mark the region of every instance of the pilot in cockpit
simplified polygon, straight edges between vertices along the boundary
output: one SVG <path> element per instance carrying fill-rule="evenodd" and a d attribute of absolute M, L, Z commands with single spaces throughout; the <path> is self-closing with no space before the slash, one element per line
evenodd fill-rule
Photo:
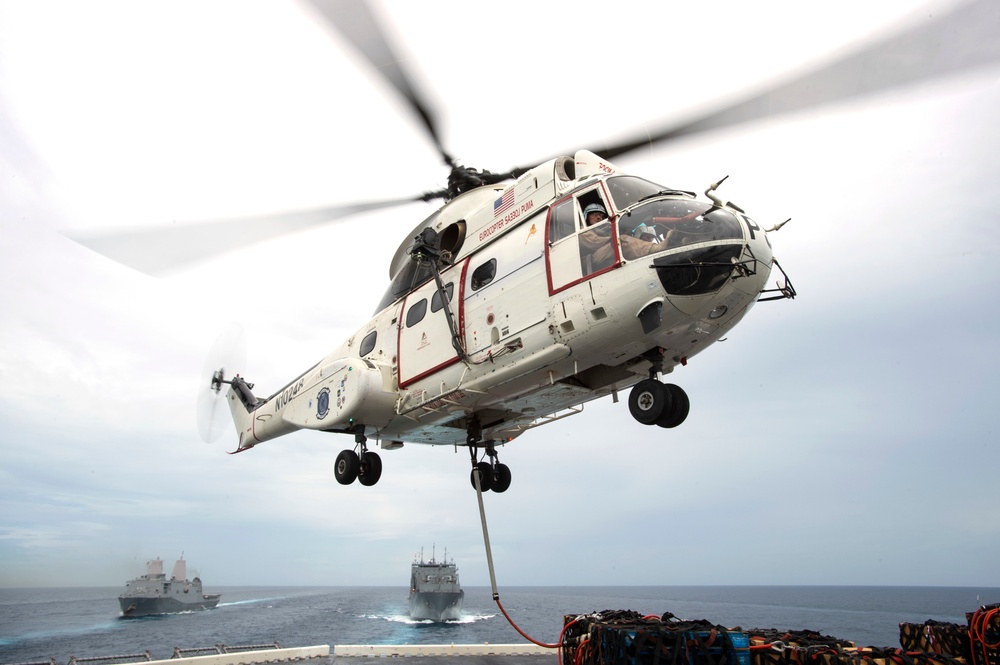
<path fill-rule="evenodd" d="M 701 212 L 696 210 L 682 217 L 671 217 L 653 218 L 669 227 L 664 236 L 660 235 L 654 226 L 642 224 L 630 231 L 620 227 L 619 240 L 622 256 L 626 260 L 634 260 L 652 254 L 661 252 L 684 243 L 675 228 L 696 218 Z M 609 218 L 606 210 L 601 204 L 593 203 L 584 207 L 583 216 L 587 228 L 579 235 L 581 252 L 585 275 L 609 266 L 615 261 L 614 252 L 611 242 L 610 225 L 600 225 Z"/>
<path fill-rule="evenodd" d="M 599 223 L 609 217 L 601 204 L 594 203 L 587 206 L 584 210 L 584 218 L 586 226 L 589 227 Z"/>
<path fill-rule="evenodd" d="M 601 224 L 608 220 L 608 215 L 604 207 L 598 203 L 591 203 L 584 208 L 583 213 L 584 222 L 587 228 L 579 234 L 579 241 L 583 274 L 586 275 L 610 266 L 615 262 L 615 254 L 612 241 L 610 224 Z"/>
<path fill-rule="evenodd" d="M 685 243 L 680 238 L 676 228 L 695 219 L 701 212 L 696 210 L 682 217 L 662 217 L 653 219 L 668 225 L 669 229 L 664 235 L 660 235 L 655 227 L 641 223 L 629 233 L 622 230 L 620 241 L 623 259 L 632 260 L 651 254 L 660 252 Z"/>
<path fill-rule="evenodd" d="M 663 239 L 659 237 L 655 228 L 651 226 L 647 226 L 645 223 L 641 223 L 630 234 L 632 237 L 637 238 L 645 242 L 650 242 L 654 243 Z"/>

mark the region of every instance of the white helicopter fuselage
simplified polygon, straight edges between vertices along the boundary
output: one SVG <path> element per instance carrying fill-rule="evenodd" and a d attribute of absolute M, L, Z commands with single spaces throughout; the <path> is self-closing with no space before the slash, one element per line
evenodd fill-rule
<path fill-rule="evenodd" d="M 484 441 L 501 445 L 531 428 L 580 411 L 581 405 L 674 369 L 724 336 L 748 311 L 764 291 L 774 260 L 766 233 L 732 204 L 698 202 L 691 193 L 666 190 L 634 176 L 627 176 L 593 153 L 579 150 L 574 159 L 560 158 L 536 167 L 512 183 L 480 187 L 458 196 L 416 227 L 396 253 L 390 268 L 392 283 L 375 316 L 322 361 L 264 401 L 253 397 L 245 383 L 231 385 L 228 395 L 239 435 L 238 452 L 298 429 L 324 430 L 377 438 L 385 449 L 405 443 L 464 445 Z M 592 227 L 585 226 L 583 208 L 598 203 L 611 217 Z M 413 242 L 430 228 L 423 245 Z"/>

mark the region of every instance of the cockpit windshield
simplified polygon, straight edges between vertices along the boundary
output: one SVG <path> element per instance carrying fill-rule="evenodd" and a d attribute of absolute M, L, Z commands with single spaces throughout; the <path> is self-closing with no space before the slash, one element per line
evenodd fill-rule
<path fill-rule="evenodd" d="M 742 228 L 736 217 L 730 212 L 707 203 L 689 199 L 659 199 L 636 207 L 619 219 L 619 235 L 623 238 L 628 236 L 660 245 L 658 251 L 701 242 L 744 239 Z"/>
<path fill-rule="evenodd" d="M 615 176 L 607 179 L 607 186 L 617 210 L 623 210 L 643 200 L 657 196 L 675 193 L 683 193 L 656 184 L 644 179 L 633 176 Z"/>

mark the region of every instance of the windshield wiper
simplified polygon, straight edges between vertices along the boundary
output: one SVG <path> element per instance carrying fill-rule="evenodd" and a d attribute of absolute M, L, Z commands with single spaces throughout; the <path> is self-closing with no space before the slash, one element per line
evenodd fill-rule
<path fill-rule="evenodd" d="M 636 203 L 640 203 L 649 199 L 671 195 L 686 195 L 695 198 L 696 194 L 695 193 L 683 190 L 665 189 L 652 194 L 647 195 L 639 199 Z"/>

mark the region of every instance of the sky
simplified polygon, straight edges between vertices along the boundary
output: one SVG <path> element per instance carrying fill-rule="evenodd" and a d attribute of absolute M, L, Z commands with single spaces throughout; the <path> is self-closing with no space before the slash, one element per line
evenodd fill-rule
<path fill-rule="evenodd" d="M 0 1 L 0 586 L 116 586 L 144 571 L 147 559 L 184 557 L 207 585 L 405 585 L 414 553 L 448 550 L 465 585 L 489 585 L 483 533 L 466 450 L 415 445 L 382 452 L 383 476 L 375 487 L 337 485 L 332 465 L 349 438 L 302 431 L 236 456 L 232 425 L 214 444 L 200 438 L 195 415 L 216 340 L 237 328 L 247 343 L 244 374 L 267 396 L 323 357 L 368 320 L 387 285 L 389 260 L 405 233 L 436 208 L 417 202 L 269 241 L 159 278 L 128 269 L 70 240 L 72 232 L 234 217 L 412 195 L 442 187 L 448 173 L 410 109 L 309 5 L 292 1 Z M 989 263 L 1000 201 L 1000 68 L 988 67 L 939 80 L 661 144 L 615 159 L 620 169 L 672 187 L 700 192 L 727 174 L 719 195 L 738 204 L 764 227 L 792 218 L 771 240 L 800 297 L 757 305 L 728 336 L 669 377 L 691 396 L 691 414 L 676 430 L 642 426 L 609 397 L 586 405 L 583 413 L 530 431 L 500 451 L 514 478 L 507 493 L 483 495 L 497 585 L 907 585 L 1000 587 L 997 395 L 1000 273 Z M 382 0 L 373 4 L 401 60 L 438 116 L 444 143 L 462 163 L 497 171 L 650 131 L 837 58 L 852 48 L 947 11 L 950 1 L 824 2 L 507 2 L 500 5 Z"/>

